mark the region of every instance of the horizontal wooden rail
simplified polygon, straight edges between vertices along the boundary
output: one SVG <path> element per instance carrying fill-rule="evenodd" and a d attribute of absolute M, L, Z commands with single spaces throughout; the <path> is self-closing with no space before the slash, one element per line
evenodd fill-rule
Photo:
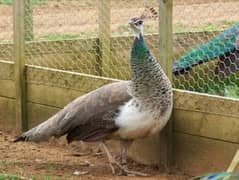
<path fill-rule="evenodd" d="M 180 132 L 200 136 L 217 139 L 230 142 L 239 143 L 238 133 L 239 135 L 239 113 L 238 109 L 239 101 L 238 99 L 227 98 L 219 96 L 203 94 L 199 93 L 181 90 L 174 90 L 174 109 L 175 113 L 174 130 Z M 108 78 L 97 76 L 80 73 L 77 73 L 50 68 L 34 66 L 27 66 L 27 86 L 28 94 L 27 96 L 28 102 L 45 105 L 45 106 L 61 108 L 73 99 L 98 87 L 111 82 L 118 81 L 118 79 Z M 14 73 L 13 62 L 0 61 L 0 81 L 1 85 L 0 92 L 0 96 L 4 97 L 15 98 Z M 43 95 L 42 92 L 46 92 Z"/>
<path fill-rule="evenodd" d="M 225 170 L 230 162 L 239 146 L 238 132 L 239 128 L 239 114 L 238 110 L 239 100 L 204 94 L 180 90 L 174 90 L 174 121 L 173 125 L 174 145 L 174 161 L 186 172 L 194 175 L 202 173 L 205 171 L 218 171 Z M 27 66 L 26 70 L 27 80 L 27 111 L 29 123 L 29 127 L 32 127 L 47 119 L 54 114 L 68 103 L 77 97 L 105 84 L 113 82 L 118 79 L 105 78 L 79 73 L 74 73 L 50 68 L 46 68 L 35 66 Z M 9 130 L 14 130 L 16 122 L 15 117 L 15 96 L 14 73 L 13 62 L 0 61 L 0 129 Z M 137 141 L 132 148 L 130 154 L 134 159 L 146 164 L 153 164 L 158 163 L 158 157 L 159 145 L 155 139 L 148 139 L 143 141 Z M 197 166 L 200 162 L 200 167 Z"/>

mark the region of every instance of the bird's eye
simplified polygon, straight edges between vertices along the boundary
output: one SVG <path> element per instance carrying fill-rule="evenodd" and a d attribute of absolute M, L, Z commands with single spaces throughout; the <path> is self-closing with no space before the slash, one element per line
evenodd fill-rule
<path fill-rule="evenodd" d="M 138 25 L 142 25 L 143 21 L 141 19 L 139 22 L 138 20 Z"/>
<path fill-rule="evenodd" d="M 139 26 L 137 25 L 142 25 L 143 21 L 139 20 L 141 21 L 137 21 L 135 24 L 135 25 Z"/>

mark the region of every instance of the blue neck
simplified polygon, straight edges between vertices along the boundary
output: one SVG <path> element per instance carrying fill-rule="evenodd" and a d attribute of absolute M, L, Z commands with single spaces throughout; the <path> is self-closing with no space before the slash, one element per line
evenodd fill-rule
<path fill-rule="evenodd" d="M 141 64 L 143 62 L 147 61 L 147 57 L 148 57 L 150 53 L 148 48 L 141 33 L 140 32 L 139 38 L 137 37 L 135 38 L 132 49 L 131 54 L 131 62 L 132 64 L 136 64 L 140 63 Z"/>

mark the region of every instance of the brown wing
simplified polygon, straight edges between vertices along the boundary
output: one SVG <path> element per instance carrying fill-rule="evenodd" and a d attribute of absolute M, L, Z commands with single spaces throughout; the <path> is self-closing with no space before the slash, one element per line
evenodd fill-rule
<path fill-rule="evenodd" d="M 113 118 L 119 106 L 123 104 L 128 101 L 132 97 L 127 93 L 127 88 L 129 81 L 122 81 L 103 86 L 95 90 L 76 99 L 70 103 L 63 109 L 43 123 L 28 131 L 14 141 L 41 141 L 48 140 L 52 136 L 59 137 L 65 134 L 69 133 L 68 138 L 69 142 L 75 139 L 94 139 L 96 134 L 99 136 L 103 135 L 105 131 L 108 133 L 112 131 L 116 128 L 114 124 Z M 107 119 L 107 116 L 112 117 Z M 98 133 L 100 131 L 103 133 Z M 93 137 L 92 134 L 95 134 Z"/>
<path fill-rule="evenodd" d="M 83 124 L 81 124 L 73 129 L 69 130 L 67 134 L 67 139 L 68 143 L 73 142 L 71 141 L 77 140 L 88 141 L 88 142 L 92 141 L 96 141 L 104 139 L 106 139 L 108 135 L 119 129 L 116 125 L 114 120 L 117 115 L 119 111 L 119 106 L 115 107 L 116 106 L 111 106 L 110 109 L 104 112 L 98 114 L 94 114 L 91 118 L 87 119 L 89 120 Z"/>

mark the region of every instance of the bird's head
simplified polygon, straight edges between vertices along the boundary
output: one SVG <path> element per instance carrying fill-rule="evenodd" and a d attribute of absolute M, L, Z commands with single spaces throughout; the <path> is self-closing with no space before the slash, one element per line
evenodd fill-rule
<path fill-rule="evenodd" d="M 136 36 L 137 37 L 139 38 L 141 33 L 142 36 L 143 34 L 143 19 L 139 17 L 133 17 L 135 18 L 130 19 L 129 24 L 131 28 L 134 32 Z"/>

